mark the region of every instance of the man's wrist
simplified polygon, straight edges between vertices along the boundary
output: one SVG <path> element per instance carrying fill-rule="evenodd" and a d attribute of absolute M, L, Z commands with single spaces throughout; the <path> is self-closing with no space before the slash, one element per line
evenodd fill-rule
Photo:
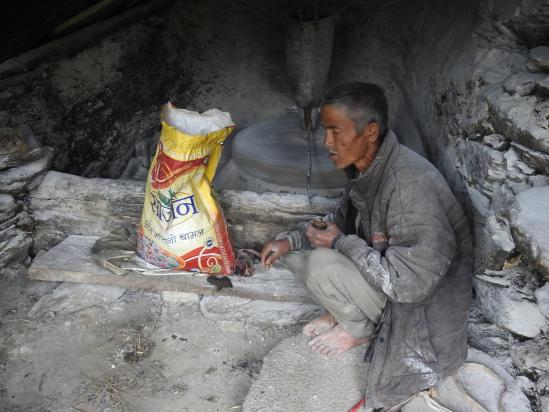
<path fill-rule="evenodd" d="M 343 233 L 339 233 L 332 239 L 331 246 L 330 244 L 331 249 L 336 249 L 336 245 L 339 240 L 345 236 Z"/>
<path fill-rule="evenodd" d="M 292 237 L 291 232 L 281 232 L 283 233 L 279 233 L 275 238 L 275 240 L 287 240 L 289 244 L 289 250 L 292 251 L 294 250 L 294 246 Z"/>

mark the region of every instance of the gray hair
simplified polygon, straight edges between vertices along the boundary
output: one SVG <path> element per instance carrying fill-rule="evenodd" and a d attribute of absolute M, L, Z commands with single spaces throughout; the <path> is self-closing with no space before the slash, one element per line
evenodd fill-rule
<path fill-rule="evenodd" d="M 380 138 L 382 138 L 386 132 L 388 119 L 388 103 L 383 88 L 375 84 L 357 81 L 354 81 L 338 85 L 330 89 L 324 94 L 321 105 L 330 105 L 340 109 L 355 123 L 356 131 L 360 134 L 369 123 L 377 123 L 379 126 Z"/>

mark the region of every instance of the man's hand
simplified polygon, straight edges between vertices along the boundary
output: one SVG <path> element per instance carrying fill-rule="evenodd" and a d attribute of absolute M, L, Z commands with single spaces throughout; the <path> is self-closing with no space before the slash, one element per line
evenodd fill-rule
<path fill-rule="evenodd" d="M 282 239 L 280 240 L 272 240 L 267 242 L 263 248 L 261 255 L 261 262 L 265 268 L 270 268 L 277 259 L 282 256 L 286 254 L 290 251 L 291 247 L 290 241 L 287 239 Z"/>
<path fill-rule="evenodd" d="M 307 225 L 307 228 L 305 233 L 310 242 L 312 247 L 316 248 L 321 247 L 331 248 L 334 240 L 338 235 L 343 233 L 335 223 L 329 223 L 325 230 L 319 230 L 315 228 L 310 224 Z"/>

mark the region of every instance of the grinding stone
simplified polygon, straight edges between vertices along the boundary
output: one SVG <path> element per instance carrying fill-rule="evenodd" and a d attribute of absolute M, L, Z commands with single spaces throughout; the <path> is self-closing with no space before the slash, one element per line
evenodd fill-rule
<path fill-rule="evenodd" d="M 239 132 L 235 139 L 232 149 L 232 156 L 237 167 L 249 175 L 264 181 L 282 186 L 306 188 L 307 174 L 309 165 L 308 156 L 309 145 L 306 131 L 301 128 L 299 116 L 276 120 L 268 120 L 253 125 Z M 323 143 L 324 135 L 324 129 L 319 127 L 313 133 L 311 189 L 331 189 L 344 187 L 346 183 L 346 178 L 343 172 L 335 168 Z"/>

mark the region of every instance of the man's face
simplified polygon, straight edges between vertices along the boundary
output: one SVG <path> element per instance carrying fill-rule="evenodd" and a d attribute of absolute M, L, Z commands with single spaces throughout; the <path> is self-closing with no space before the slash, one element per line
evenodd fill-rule
<path fill-rule="evenodd" d="M 330 158 L 337 169 L 343 169 L 354 164 L 361 170 L 360 165 L 364 163 L 367 155 L 369 144 L 367 137 L 368 126 L 359 134 L 353 121 L 340 109 L 334 106 L 326 105 L 321 108 L 321 121 L 325 131 L 324 143 L 330 154 Z"/>

